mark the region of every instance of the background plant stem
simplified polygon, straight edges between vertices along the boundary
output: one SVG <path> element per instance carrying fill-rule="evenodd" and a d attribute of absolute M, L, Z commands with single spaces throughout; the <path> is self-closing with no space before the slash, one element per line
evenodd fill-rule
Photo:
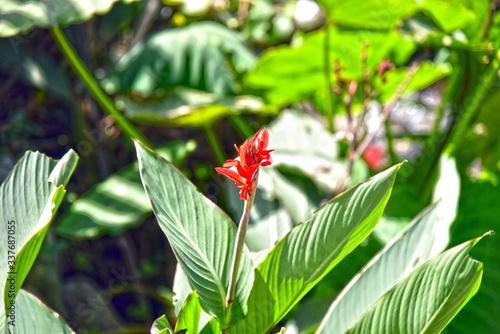
<path fill-rule="evenodd" d="M 102 109 L 108 114 L 112 116 L 116 122 L 118 126 L 129 139 L 136 138 L 149 147 L 153 148 L 152 144 L 129 120 L 116 110 L 113 103 L 107 94 L 103 91 L 81 59 L 78 55 L 62 30 L 59 26 L 49 29 L 58 46 L 72 68 L 77 75 L 82 81 L 86 87 Z"/>
<path fill-rule="evenodd" d="M 459 119 L 453 132 L 446 150 L 449 154 L 454 151 L 459 141 L 463 138 L 471 123 L 476 116 L 481 104 L 488 94 L 497 76 L 500 65 L 500 50 L 496 50 L 492 62 L 482 77 L 481 77 L 478 85 L 474 92 L 470 95 L 471 97 L 470 101 L 466 101 L 466 104 L 462 113 L 460 114 Z"/>
<path fill-rule="evenodd" d="M 226 155 L 222 146 L 213 128 L 213 125 L 209 125 L 205 127 L 204 126 L 203 130 L 205 134 L 208 141 L 210 147 L 215 156 L 218 163 L 221 167 L 224 164 L 227 159 Z"/>
<path fill-rule="evenodd" d="M 334 110 L 334 100 L 332 88 L 333 84 L 332 79 L 332 65 L 330 57 L 330 40 L 329 21 L 325 26 L 325 36 L 323 45 L 324 49 L 324 73 L 327 84 L 326 92 L 328 100 L 325 104 L 327 110 L 326 115 L 327 115 L 328 125 L 330 132 L 334 133 L 334 120 L 333 116 Z"/>
<path fill-rule="evenodd" d="M 232 125 L 243 138 L 246 139 L 251 136 L 254 132 L 254 131 L 251 127 L 241 115 L 229 115 L 228 118 Z"/>

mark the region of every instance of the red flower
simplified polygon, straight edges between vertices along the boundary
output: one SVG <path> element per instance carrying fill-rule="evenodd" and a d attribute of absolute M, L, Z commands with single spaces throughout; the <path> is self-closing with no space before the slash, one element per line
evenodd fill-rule
<path fill-rule="evenodd" d="M 268 166 L 273 162 L 270 153 L 274 150 L 266 150 L 269 140 L 269 135 L 267 130 L 265 127 L 262 131 L 258 131 L 253 138 L 244 142 L 239 148 L 235 144 L 235 148 L 239 156 L 235 159 L 230 159 L 225 162 L 223 167 L 228 167 L 235 166 L 237 171 L 219 167 L 215 168 L 217 172 L 228 177 L 234 181 L 233 184 L 239 188 L 241 188 L 240 193 L 240 199 L 244 200 L 248 200 L 250 196 L 250 193 L 254 191 L 256 186 L 256 176 L 259 166 Z"/>
<path fill-rule="evenodd" d="M 372 145 L 366 149 L 363 155 L 363 157 L 365 161 L 370 169 L 375 170 L 379 168 L 383 155 L 382 151 L 378 148 Z"/>

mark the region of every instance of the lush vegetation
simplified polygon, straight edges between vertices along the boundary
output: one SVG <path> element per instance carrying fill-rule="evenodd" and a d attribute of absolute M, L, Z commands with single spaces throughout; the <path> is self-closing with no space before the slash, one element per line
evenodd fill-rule
<path fill-rule="evenodd" d="M 4 0 L 0 8 L 0 141 L 1 207 L 0 332 L 10 333 L 298 333 L 500 333 L 500 245 L 490 231 L 500 225 L 500 167 L 500 17 L 498 0 L 366 0 L 230 1 L 164 0 L 36 1 Z"/>

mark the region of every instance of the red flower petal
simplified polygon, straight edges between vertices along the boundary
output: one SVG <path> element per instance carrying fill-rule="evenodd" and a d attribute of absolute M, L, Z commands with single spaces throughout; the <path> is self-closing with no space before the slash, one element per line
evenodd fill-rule
<path fill-rule="evenodd" d="M 233 184 L 239 188 L 241 188 L 240 193 L 240 198 L 243 200 L 248 200 L 251 192 L 255 190 L 256 185 L 255 178 L 259 167 L 271 165 L 273 161 L 269 153 L 275 150 L 266 150 L 269 143 L 269 134 L 267 129 L 263 128 L 262 130 L 257 132 L 251 139 L 247 140 L 239 147 L 235 145 L 235 148 L 238 154 L 238 159 L 228 159 L 223 165 L 223 167 L 236 167 L 236 171 L 219 167 L 215 168 L 217 172 L 228 177 L 234 181 Z"/>
<path fill-rule="evenodd" d="M 241 184 L 245 184 L 245 182 L 241 177 L 239 174 L 232 170 L 224 168 L 219 167 L 215 167 L 216 171 L 221 174 L 228 177 L 233 180 Z"/>
<path fill-rule="evenodd" d="M 241 163 L 240 162 L 240 161 L 232 159 L 230 159 L 226 161 L 223 165 L 223 167 L 227 167 L 236 166 Z"/>

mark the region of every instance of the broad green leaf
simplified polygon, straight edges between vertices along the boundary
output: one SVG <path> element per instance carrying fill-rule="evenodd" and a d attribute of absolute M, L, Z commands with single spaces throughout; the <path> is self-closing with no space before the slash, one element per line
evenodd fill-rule
<path fill-rule="evenodd" d="M 471 259 L 468 253 L 481 238 L 477 238 L 464 243 L 445 252 L 426 263 L 398 284 L 381 298 L 349 329 L 346 333 L 399 333 L 403 332 L 412 333 L 439 333 L 453 318 L 477 291 L 481 282 L 483 267 L 482 263 Z"/>
<path fill-rule="evenodd" d="M 188 333 L 194 333 L 198 332 L 198 327 L 200 319 L 201 307 L 196 291 L 193 291 L 188 297 L 185 302 L 178 316 L 177 322 L 175 328 L 175 332 L 179 331 L 184 330 Z"/>
<path fill-rule="evenodd" d="M 143 43 L 137 45 L 123 56 L 117 64 L 112 74 L 102 82 L 103 86 L 108 93 L 129 92 L 144 96 L 154 95 L 163 89 L 181 85 L 222 95 L 237 91 L 238 87 L 226 59 L 230 58 L 236 71 L 243 72 L 249 69 L 254 65 L 255 57 L 247 47 L 239 34 L 215 22 L 205 21 L 192 24 L 187 27 L 163 30 L 154 33 Z"/>
<path fill-rule="evenodd" d="M 2 300 L 0 308 L 0 317 L 4 316 L 5 308 L 15 297 L 35 260 L 51 221 L 65 194 L 64 188 L 76 165 L 78 158 L 75 152 L 71 150 L 59 161 L 53 160 L 40 153 L 28 151 L 17 164 L 2 185 L 0 189 L 0 213 L 2 221 L 0 237 L 0 253 L 4 255 L 0 260 L 1 268 L 6 269 L 0 271 L 0 293 Z M 5 323 L 0 320 L 0 333 L 4 329 Z M 7 278 L 12 280 L 8 283 Z"/>
<path fill-rule="evenodd" d="M 348 284 L 336 298 L 323 319 L 316 333 L 344 333 L 382 296 L 401 280 L 425 262 L 439 254 L 431 251 L 433 244 L 439 236 L 434 234 L 432 230 L 438 211 L 436 206 L 430 206 L 415 218 L 404 234 L 396 238 L 379 252 Z M 431 236 L 430 240 L 426 239 L 427 234 Z"/>
<path fill-rule="evenodd" d="M 174 311 L 174 315 L 178 316 L 188 297 L 193 291 L 190 285 L 189 280 L 187 276 L 182 269 L 182 267 L 177 262 L 174 278 L 173 287 L 172 289 L 175 295 L 173 299 Z M 214 317 L 212 317 L 204 311 L 202 309 L 199 318 L 199 327 L 203 326 Z"/>
<path fill-rule="evenodd" d="M 323 6 L 328 16 L 338 24 L 358 28 L 360 27 L 374 29 L 389 29 L 394 27 L 401 19 L 411 15 L 415 12 L 417 6 L 414 0 L 375 0 L 357 1 L 354 3 L 349 1 L 335 0 L 319 0 L 318 2 Z"/>
<path fill-rule="evenodd" d="M 283 105 L 304 100 L 320 92 L 324 92 L 327 87 L 327 82 L 325 74 L 325 28 L 315 32 L 305 34 L 299 46 L 291 46 L 285 45 L 266 50 L 260 57 L 256 67 L 245 76 L 245 84 L 248 88 L 260 90 L 266 99 L 272 104 Z M 369 56 L 367 60 L 367 68 L 374 71 L 382 60 L 389 56 L 398 65 L 405 65 L 415 48 L 414 43 L 406 39 L 396 31 L 342 30 L 332 27 L 329 31 L 329 58 L 332 64 L 326 64 L 330 72 L 336 59 L 345 69 L 341 72 L 343 79 L 358 80 L 362 77 L 361 56 L 366 41 L 370 44 L 365 48 Z"/>
<path fill-rule="evenodd" d="M 226 294 L 228 289 L 237 230 L 230 218 L 219 208 L 204 196 L 172 165 L 154 152 L 136 142 L 141 178 L 160 226 L 166 235 L 180 264 L 187 275 L 192 288 L 197 291 L 202 308 L 208 313 L 216 317 L 224 326 L 231 325 L 242 319 L 247 312 L 247 300 L 253 281 L 253 265 L 246 246 L 243 251 L 237 277 L 235 299 L 231 314 L 231 319 L 226 319 Z"/>
<path fill-rule="evenodd" d="M 297 226 L 275 246 L 262 263 L 256 268 L 254 284 L 248 302 L 248 314 L 246 318 L 231 329 L 231 333 L 266 333 L 273 328 L 276 323 L 321 279 L 362 241 L 371 233 L 381 216 L 391 192 L 395 177 L 400 165 L 396 165 L 334 198 L 317 211 L 309 221 Z"/>
<path fill-rule="evenodd" d="M 166 316 L 162 314 L 162 316 L 155 320 L 151 328 L 150 333 L 151 334 L 172 334 L 174 333 Z"/>
<path fill-rule="evenodd" d="M 15 315 L 7 318 L 9 325 L 10 334 L 41 333 L 66 334 L 73 334 L 75 333 L 61 317 L 57 313 L 52 310 L 35 296 L 26 290 L 21 289 L 17 295 L 15 302 Z"/>
<path fill-rule="evenodd" d="M 0 9 L 0 37 L 8 37 L 20 34 L 24 34 L 35 28 L 48 28 L 56 26 L 65 26 L 80 23 L 87 21 L 95 15 L 102 15 L 108 13 L 117 0 L 101 0 L 97 1 L 91 0 L 66 0 L 62 1 L 56 0 L 35 0 L 31 1 L 15 0 L 3 0 Z"/>
<path fill-rule="evenodd" d="M 33 50 L 24 45 L 25 41 L 14 38 L 8 39 L 0 39 L 0 69 L 5 73 L 16 76 L 25 82 L 39 89 L 46 91 L 66 100 L 71 101 L 73 95 L 70 89 L 70 84 L 67 76 L 59 69 L 57 65 L 47 54 L 43 53 L 34 54 Z"/>
<path fill-rule="evenodd" d="M 475 19 L 478 19 L 475 12 L 463 5 L 460 1 L 452 0 L 447 0 L 443 1 L 439 0 L 426 0 L 420 3 L 420 10 L 430 14 L 438 26 L 445 32 L 449 33 L 459 29 L 466 28 L 470 23 L 474 23 Z"/>
<path fill-rule="evenodd" d="M 117 235 L 128 229 L 138 227 L 152 212 L 151 206 L 142 186 L 137 161 L 131 165 L 110 176 L 104 181 L 96 185 L 73 203 L 57 223 L 57 232 L 63 236 L 71 239 L 94 238 L 107 234 L 112 235 Z M 179 167 L 196 148 L 196 141 L 190 140 L 172 142 L 159 148 L 158 152 L 176 166 Z"/>
<path fill-rule="evenodd" d="M 126 97 L 121 97 L 117 98 L 116 104 L 119 108 L 124 110 L 124 114 L 130 119 L 138 123 L 154 125 L 175 126 L 201 128 L 214 123 L 224 117 L 245 112 L 249 112 L 263 114 L 275 114 L 276 111 L 266 106 L 260 98 L 249 96 L 227 97 L 218 98 L 215 94 L 184 88 L 176 87 L 173 94 L 161 99 L 150 102 L 145 102 L 135 101 Z"/>
<path fill-rule="evenodd" d="M 498 234 L 486 239 L 474 248 L 473 255 L 484 262 L 484 272 L 481 288 L 476 295 L 463 309 L 460 313 L 450 324 L 443 333 L 461 334 L 482 333 L 500 334 L 500 292 L 498 288 L 500 284 L 500 245 Z M 485 179 L 474 182 L 465 177 L 462 187 L 458 213 L 456 222 L 452 226 L 451 243 L 456 244 L 468 239 L 473 235 L 477 235 L 488 229 L 492 229 L 496 232 L 500 231 L 500 207 L 497 202 L 500 197 L 500 185 L 498 181 Z"/>
<path fill-rule="evenodd" d="M 466 35 L 468 40 L 472 43 L 481 42 L 484 25 L 487 19 L 490 12 L 490 2 L 486 0 L 479 1 L 473 0 L 458 0 L 458 2 L 465 7 L 475 15 L 475 20 L 469 23 L 463 30 Z"/>
<path fill-rule="evenodd" d="M 220 327 L 219 323 L 216 318 L 212 318 L 203 328 L 200 332 L 200 334 L 216 334 L 220 333 Z"/>
<path fill-rule="evenodd" d="M 173 287 L 172 289 L 175 295 L 173 299 L 174 311 L 174 315 L 178 316 L 187 298 L 193 290 L 189 284 L 189 280 L 187 276 L 180 265 L 177 262 L 174 278 Z"/>
<path fill-rule="evenodd" d="M 399 236 L 395 237 L 392 242 L 384 247 L 349 283 L 333 302 L 318 329 L 316 333 L 344 333 L 381 297 L 403 279 L 423 264 L 436 256 L 445 249 L 449 241 L 449 227 L 455 218 L 458 201 L 459 177 L 455 167 L 453 159 L 443 159 L 441 165 L 441 177 L 436 188 L 436 196 L 439 202 L 430 206 L 415 218 L 408 228 Z M 440 198 L 445 195 L 450 198 Z M 442 193 L 446 188 L 446 194 Z"/>
<path fill-rule="evenodd" d="M 393 28 L 400 22 L 418 12 L 423 11 L 430 14 L 435 21 L 444 31 L 448 32 L 465 27 L 476 18 L 473 11 L 469 10 L 467 7 L 456 1 L 420 0 L 422 1 L 410 0 L 376 0 L 356 1 L 356 3 L 339 0 L 321 0 L 317 2 L 322 4 L 326 11 L 328 16 L 337 24 L 355 28 L 362 28 L 377 29 L 381 30 Z"/>
<path fill-rule="evenodd" d="M 456 216 L 458 204 L 458 199 L 460 192 L 460 176 L 456 166 L 455 159 L 443 154 L 440 158 L 438 179 L 434 187 L 434 191 L 432 199 L 432 203 L 440 202 L 439 216 L 437 218 L 438 221 L 448 221 L 448 217 Z M 389 217 L 384 214 L 373 233 L 373 234 L 383 245 L 387 245 L 390 241 L 404 230 L 410 222 L 410 218 L 399 218 Z M 443 246 L 442 251 L 449 241 L 449 226 L 446 224 L 440 224 L 444 230 L 436 233 L 441 234 L 440 239 Z M 409 196 L 401 196 L 397 204 L 402 205 Z M 391 198 L 396 195 L 396 190 Z"/>

